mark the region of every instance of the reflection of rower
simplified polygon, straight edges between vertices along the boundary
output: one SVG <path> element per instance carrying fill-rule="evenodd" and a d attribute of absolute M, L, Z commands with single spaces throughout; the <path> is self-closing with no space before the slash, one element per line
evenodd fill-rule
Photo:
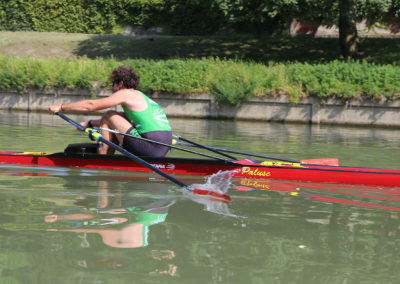
<path fill-rule="evenodd" d="M 103 243 L 109 246 L 119 248 L 128 248 L 143 247 L 148 245 L 148 235 L 150 226 L 161 223 L 165 221 L 168 213 L 168 208 L 176 202 L 170 199 L 160 199 L 152 202 L 134 206 L 126 206 L 122 205 L 123 201 L 121 194 L 113 195 L 119 197 L 112 201 L 112 206 L 110 206 L 111 202 L 107 189 L 107 182 L 101 180 L 99 189 L 100 197 L 97 201 L 97 208 L 73 208 L 64 210 L 57 215 L 53 214 L 45 217 L 45 223 L 59 223 L 63 228 L 51 228 L 52 231 L 63 231 L 83 233 L 97 233 L 101 235 Z M 86 203 L 84 207 L 88 207 L 87 200 L 79 199 L 77 203 Z"/>
<path fill-rule="evenodd" d="M 70 225 L 70 227 L 61 229 L 54 229 L 58 231 L 64 231 L 90 233 L 99 233 L 102 237 L 103 243 L 111 247 L 126 248 L 143 247 L 148 245 L 148 235 L 150 226 L 164 222 L 167 216 L 169 207 L 175 203 L 171 201 L 162 200 L 157 202 L 152 203 L 153 208 L 148 209 L 136 207 L 122 208 L 106 210 L 102 209 L 98 209 L 84 210 L 78 213 L 51 215 L 45 216 L 45 222 L 50 223 L 60 222 L 65 225 Z M 101 218 L 101 214 L 118 214 L 118 217 L 105 218 Z M 118 230 L 113 228 L 121 223 L 124 226 Z M 102 226 L 108 226 L 103 229 Z"/>

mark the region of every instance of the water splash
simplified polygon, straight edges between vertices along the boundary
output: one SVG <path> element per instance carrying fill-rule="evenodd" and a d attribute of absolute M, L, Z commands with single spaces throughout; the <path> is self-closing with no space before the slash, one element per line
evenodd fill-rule
<path fill-rule="evenodd" d="M 230 187 L 232 183 L 231 181 L 233 173 L 233 171 L 220 171 L 208 177 L 205 184 L 194 184 L 193 187 L 206 190 L 217 192 L 222 194 L 226 194 Z"/>
<path fill-rule="evenodd" d="M 205 190 L 217 192 L 223 194 L 227 193 L 232 183 L 231 182 L 233 171 L 220 171 L 210 176 L 209 176 L 204 184 L 193 184 L 192 187 Z M 231 212 L 228 207 L 228 204 L 217 200 L 213 200 L 212 197 L 207 197 L 196 195 L 191 194 L 191 199 L 195 202 L 204 205 L 204 210 L 221 215 L 224 215 L 232 217 L 239 217 Z"/>

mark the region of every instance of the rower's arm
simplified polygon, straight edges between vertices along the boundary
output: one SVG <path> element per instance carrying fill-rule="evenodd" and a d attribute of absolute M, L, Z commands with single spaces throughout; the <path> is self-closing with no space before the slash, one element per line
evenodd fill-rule
<path fill-rule="evenodd" d="M 50 106 L 49 111 L 50 113 L 54 113 L 54 111 L 65 111 L 81 113 L 87 113 L 105 109 L 119 105 L 124 102 L 126 96 L 126 92 L 119 91 L 107 97 L 99 99 L 91 100 L 83 100 L 75 102 L 58 105 Z"/>

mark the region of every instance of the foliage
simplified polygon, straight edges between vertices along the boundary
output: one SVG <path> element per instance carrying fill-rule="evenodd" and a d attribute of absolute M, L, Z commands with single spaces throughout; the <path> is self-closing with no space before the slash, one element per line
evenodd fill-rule
<path fill-rule="evenodd" d="M 259 90 L 264 87 L 263 82 L 267 76 L 267 70 L 264 65 L 256 64 L 250 64 L 241 62 L 216 60 L 213 67 L 210 71 L 208 83 L 213 94 L 215 94 L 217 101 L 224 102 L 234 105 L 238 105 L 243 101 L 254 95 L 256 90 Z"/>
<path fill-rule="evenodd" d="M 355 62 L 351 61 L 347 62 L 334 61 L 328 64 L 318 64 L 314 65 L 306 64 L 294 64 L 289 66 L 290 82 L 302 86 L 303 93 L 316 96 L 320 98 L 336 97 L 344 99 L 350 99 L 354 97 L 364 96 L 370 98 L 377 99 L 383 96 L 389 99 L 393 99 L 399 96 L 400 90 L 400 83 L 399 66 L 393 65 L 385 65 L 381 66 L 365 62 Z"/>
<path fill-rule="evenodd" d="M 294 14 L 293 12 L 298 4 L 298 1 L 294 0 L 269 0 L 265 1 L 259 0 L 217 0 L 219 7 L 227 18 L 228 21 L 234 29 L 240 32 L 247 32 L 260 34 L 264 32 L 272 33 L 276 31 L 281 31 L 285 29 L 287 25 L 291 21 Z"/>
<path fill-rule="evenodd" d="M 119 10 L 120 17 L 119 19 L 119 23 L 124 25 L 148 27 L 157 26 L 161 26 L 163 22 L 163 14 L 165 3 L 164 5 L 165 0 L 125 0 L 121 6 Z"/>
<path fill-rule="evenodd" d="M 147 3 L 152 3 L 155 1 L 125 0 L 116 0 L 112 1 L 102 0 L 66 0 L 62 1 L 56 0 L 0 0 L 0 30 L 11 30 L 54 31 L 74 33 L 109 33 L 118 28 L 119 23 L 127 24 L 132 22 L 128 16 L 129 11 L 138 3 L 143 6 Z M 142 21 L 133 21 L 133 23 L 140 25 L 145 23 Z M 148 11 L 144 9 L 139 12 L 143 14 Z"/>
<path fill-rule="evenodd" d="M 143 60 L 125 61 L 124 64 L 130 65 L 134 66 L 135 70 L 141 75 L 141 88 L 147 92 L 158 92 L 182 94 L 195 93 L 208 91 L 206 83 L 206 78 L 212 64 L 212 61 L 208 60 L 179 60 L 174 60 L 157 61 L 151 60 Z"/>
<path fill-rule="evenodd" d="M 79 59 L 75 58 L 66 60 L 59 59 L 45 60 L 40 60 L 29 57 L 21 59 L 10 57 L 0 57 L 0 88 L 5 90 L 10 89 L 17 89 L 20 93 L 26 88 L 30 87 L 42 89 L 55 88 L 67 88 L 71 89 L 78 88 L 85 88 L 91 90 L 94 88 L 105 87 L 109 84 L 108 79 L 109 74 L 108 70 L 112 70 L 117 64 L 114 60 L 110 60 L 104 61 L 100 59 L 95 61 L 84 58 Z"/>
<path fill-rule="evenodd" d="M 340 11 L 339 7 L 342 2 L 351 7 L 355 7 L 354 21 L 360 21 L 366 19 L 370 26 L 377 22 L 393 22 L 393 16 L 400 16 L 400 6 L 399 1 L 387 0 L 343 0 L 337 1 L 321 0 L 189 0 L 185 1 L 175 0 L 67 0 L 63 1 L 55 0 L 0 0 L 0 30 L 10 30 L 55 31 L 82 33 L 108 33 L 119 30 L 121 25 L 139 26 L 143 27 L 160 26 L 170 33 L 178 35 L 209 35 L 224 31 L 230 31 L 250 33 L 259 35 L 263 33 L 273 33 L 285 31 L 293 18 L 304 20 L 310 20 L 327 24 L 338 24 Z"/>
<path fill-rule="evenodd" d="M 83 88 L 92 91 L 102 88 L 110 88 L 109 75 L 114 68 L 120 65 L 132 66 L 141 76 L 141 82 L 139 88 L 147 93 L 171 93 L 180 94 L 213 93 L 218 101 L 238 106 L 242 101 L 254 96 L 260 96 L 286 94 L 294 104 L 303 96 L 314 96 L 323 100 L 334 97 L 346 100 L 353 98 L 364 97 L 379 99 L 383 97 L 392 100 L 400 97 L 400 65 L 378 65 L 365 62 L 347 62 L 335 61 L 323 64 L 292 63 L 288 64 L 281 64 L 271 63 L 267 65 L 230 60 L 213 59 L 191 60 L 174 59 L 170 60 L 132 60 L 118 61 L 112 58 L 91 60 L 87 58 L 54 59 L 42 60 L 31 58 L 2 57 L 0 59 L 0 89 L 4 90 L 15 89 L 22 93 L 25 88 L 38 88 L 42 89 L 57 88 Z"/>
<path fill-rule="evenodd" d="M 225 25 L 225 19 L 223 14 L 218 5 L 218 1 L 212 0 L 188 0 L 184 1 L 178 0 L 164 0 L 165 4 L 163 12 L 164 26 L 169 33 L 177 35 L 209 35 L 217 32 Z"/>
<path fill-rule="evenodd" d="M 32 11 L 30 5 L 28 5 L 27 1 L 21 0 L 0 0 L 0 30 L 21 31 L 28 30 L 32 30 L 33 23 L 32 18 Z"/>

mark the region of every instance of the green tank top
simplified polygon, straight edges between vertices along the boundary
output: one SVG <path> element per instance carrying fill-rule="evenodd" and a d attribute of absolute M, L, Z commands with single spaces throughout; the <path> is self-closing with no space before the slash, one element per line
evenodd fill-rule
<path fill-rule="evenodd" d="M 159 105 L 141 92 L 139 92 L 143 95 L 147 102 L 147 107 L 145 110 L 138 112 L 134 112 L 130 110 L 123 106 L 122 107 L 126 116 L 135 128 L 135 129 L 131 131 L 131 134 L 136 135 L 154 131 L 172 131 L 168 120 L 164 112 Z"/>
<path fill-rule="evenodd" d="M 142 224 L 143 226 L 142 237 L 143 235 L 143 242 L 142 247 L 148 246 L 148 240 L 149 226 L 161 223 L 165 221 L 168 214 L 169 213 L 162 213 L 140 212 L 135 212 L 137 210 L 141 210 L 140 208 L 134 207 L 129 207 L 131 208 L 127 208 L 127 210 L 134 213 L 134 219 L 130 220 L 130 224 Z"/>

